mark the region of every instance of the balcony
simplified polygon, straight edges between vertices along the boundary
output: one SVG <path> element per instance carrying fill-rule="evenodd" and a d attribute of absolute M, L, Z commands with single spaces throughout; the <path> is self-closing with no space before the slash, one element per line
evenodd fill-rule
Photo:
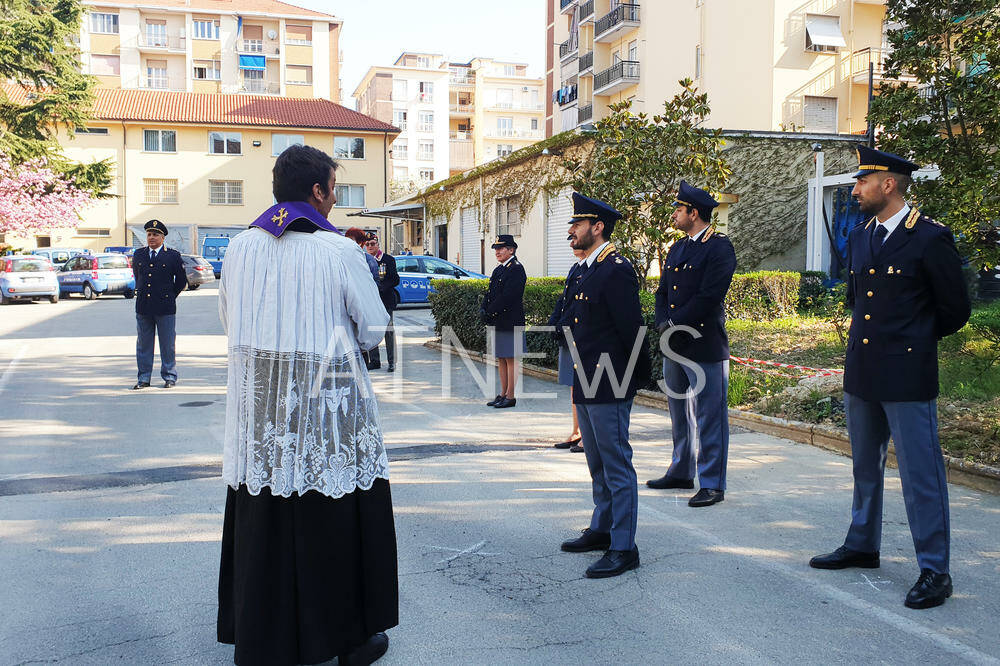
<path fill-rule="evenodd" d="M 888 49 L 876 48 L 866 48 L 854 52 L 851 57 L 850 74 L 854 84 L 868 85 L 869 64 L 873 64 L 873 82 L 876 86 L 881 82 L 890 80 L 885 77 L 885 61 L 890 52 Z M 903 75 L 897 80 L 907 82 L 916 82 L 915 76 Z"/>
<path fill-rule="evenodd" d="M 449 78 L 449 83 L 455 85 L 475 85 L 475 74 L 471 71 L 467 73 L 460 73 L 452 72 Z"/>
<path fill-rule="evenodd" d="M 572 38 L 560 44 L 559 49 L 560 61 L 563 62 L 575 57 L 578 51 L 578 39 Z"/>
<path fill-rule="evenodd" d="M 525 102 L 521 103 L 520 102 L 498 101 L 488 106 L 486 109 L 492 111 L 507 112 L 511 111 L 516 112 L 537 112 L 542 111 L 544 107 L 540 102 L 536 103 Z"/>
<path fill-rule="evenodd" d="M 561 106 L 565 106 L 576 102 L 578 93 L 578 84 L 573 84 L 571 85 L 565 85 L 558 89 L 553 95 L 553 101 Z"/>
<path fill-rule="evenodd" d="M 577 120 L 578 124 L 582 124 L 590 122 L 593 117 L 593 104 L 589 102 L 589 104 L 578 106 L 578 115 Z"/>
<path fill-rule="evenodd" d="M 264 55 L 268 57 L 279 57 L 280 53 L 280 45 L 276 42 L 252 39 L 245 39 L 236 41 L 235 49 L 238 54 L 257 55 Z"/>
<path fill-rule="evenodd" d="M 594 62 L 594 51 L 590 51 L 579 57 L 579 64 L 578 73 L 582 75 L 588 71 L 592 73 Z"/>
<path fill-rule="evenodd" d="M 582 24 L 588 20 L 593 20 L 593 17 L 595 8 L 595 4 L 594 0 L 586 0 L 579 5 L 580 8 L 579 19 Z"/>
<path fill-rule="evenodd" d="M 461 142 L 473 140 L 473 130 L 454 130 L 449 132 L 449 139 L 452 141 L 457 141 Z"/>
<path fill-rule="evenodd" d="M 490 138 L 495 138 L 519 140 L 534 141 L 544 138 L 542 130 L 533 130 L 517 128 L 504 127 L 502 128 L 492 128 L 486 131 L 486 136 Z"/>
<path fill-rule="evenodd" d="M 639 4 L 626 3 L 620 5 L 596 21 L 595 28 L 595 42 L 611 42 L 620 38 L 622 34 L 632 30 L 640 25 L 640 8 Z"/>
<path fill-rule="evenodd" d="M 176 91 L 186 91 L 186 80 L 182 77 L 171 77 L 155 75 L 151 76 L 139 76 L 134 87 L 142 89 Z"/>
<path fill-rule="evenodd" d="M 575 8 L 579 0 L 560 0 L 560 12 L 563 14 L 568 14 L 572 12 Z"/>
<path fill-rule="evenodd" d="M 640 75 L 640 63 L 636 61 L 621 61 L 609 68 L 596 74 L 594 78 L 594 94 L 609 95 L 639 83 Z"/>
<path fill-rule="evenodd" d="M 147 52 L 177 52 L 181 53 L 185 52 L 186 46 L 186 41 L 185 37 L 179 34 L 169 34 L 157 32 L 153 33 L 148 32 L 146 33 L 140 32 L 137 45 L 140 51 Z"/>
<path fill-rule="evenodd" d="M 241 84 L 238 92 L 248 94 L 276 95 L 280 94 L 280 83 L 262 79 L 245 79 Z"/>
<path fill-rule="evenodd" d="M 451 172 L 460 171 L 464 171 L 470 169 L 474 166 L 474 147 L 471 140 L 458 140 L 452 139 L 449 143 L 449 168 Z"/>
<path fill-rule="evenodd" d="M 472 114 L 475 108 L 472 103 L 453 103 L 449 105 L 450 114 L 455 115 L 461 115 L 463 116 Z"/>

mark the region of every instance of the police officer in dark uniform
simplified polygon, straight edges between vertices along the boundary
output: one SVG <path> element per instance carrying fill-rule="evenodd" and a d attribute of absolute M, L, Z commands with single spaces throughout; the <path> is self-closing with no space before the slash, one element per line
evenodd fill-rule
<path fill-rule="evenodd" d="M 392 318 L 397 299 L 395 288 L 401 283 L 394 257 L 384 252 L 380 249 L 378 236 L 373 233 L 369 233 L 364 248 L 375 260 L 377 265 L 378 285 L 380 298 L 390 317 L 385 337 L 388 372 L 395 372 L 395 346 L 393 322 Z M 380 367 L 380 357 L 378 345 L 368 352 L 374 367 Z"/>
<path fill-rule="evenodd" d="M 572 310 L 579 283 L 582 278 L 586 257 L 580 250 L 573 250 L 578 259 L 573 263 L 567 275 L 563 291 L 556 303 L 547 324 L 555 329 L 551 334 L 558 346 L 558 384 L 572 387 L 574 374 L 572 357 L 568 349 L 568 339 L 565 331 L 572 326 Z M 553 446 L 559 449 L 567 449 L 573 452 L 584 452 L 580 443 L 582 439 L 579 434 L 579 420 L 571 397 L 571 411 L 573 419 L 573 431 L 568 439 Z"/>
<path fill-rule="evenodd" d="M 491 274 L 488 290 L 481 307 L 481 317 L 486 324 L 494 329 L 493 342 L 493 355 L 497 358 L 501 384 L 501 393 L 486 405 L 498 408 L 510 408 L 516 405 L 515 390 L 518 373 L 517 362 L 526 347 L 523 328 L 525 324 L 523 297 L 526 281 L 526 271 L 515 255 L 517 245 L 512 235 L 500 234 L 492 246 L 499 264 Z"/>
<path fill-rule="evenodd" d="M 147 246 L 136 250 L 132 258 L 132 265 L 136 288 L 136 310 L 137 334 L 136 355 L 138 370 L 138 382 L 131 388 L 135 390 L 149 388 L 153 364 L 154 346 L 154 336 L 158 337 L 160 350 L 161 372 L 165 388 L 172 388 L 178 380 L 175 365 L 175 338 L 176 298 L 187 286 L 186 273 L 180 253 L 163 245 L 168 230 L 161 221 L 154 219 L 145 223 Z"/>
<path fill-rule="evenodd" d="M 616 576 L 639 566 L 639 553 L 635 543 L 637 520 L 637 482 L 628 435 L 631 407 L 637 388 L 648 378 L 649 361 L 635 271 L 629 261 L 617 253 L 609 238 L 621 213 L 603 202 L 573 193 L 574 211 L 569 232 L 571 247 L 585 251 L 583 273 L 573 299 L 570 350 L 574 363 L 573 396 L 577 411 L 585 454 L 591 476 L 595 508 L 590 525 L 580 537 L 564 542 L 561 547 L 566 552 L 606 551 L 605 555 L 586 570 L 586 577 L 597 578 Z"/>
<path fill-rule="evenodd" d="M 657 292 L 655 323 L 661 334 L 666 333 L 663 364 L 664 390 L 667 394 L 672 427 L 673 452 L 671 465 L 663 477 L 647 481 L 651 488 L 692 488 L 697 465 L 700 489 L 687 503 L 693 507 L 709 506 L 724 500 L 729 441 L 728 406 L 729 345 L 725 325 L 724 301 L 736 267 L 734 247 L 727 237 L 710 227 L 712 211 L 719 203 L 708 193 L 681 180 L 672 220 L 674 226 L 687 235 L 671 246 L 665 259 Z M 689 422 L 688 413 L 695 415 L 695 423 Z"/>
<path fill-rule="evenodd" d="M 936 398 L 939 392 L 937 341 L 959 330 L 970 317 L 970 302 L 951 230 L 907 205 L 904 198 L 916 165 L 901 156 L 858 146 L 859 167 L 853 192 L 863 212 L 874 217 L 851 230 L 848 241 L 847 301 L 853 312 L 845 364 L 845 404 L 853 461 L 854 493 L 851 524 L 843 546 L 831 553 L 812 558 L 810 566 L 823 569 L 878 568 L 880 563 L 884 471 L 889 437 L 893 439 L 911 534 L 921 574 L 905 598 L 907 608 L 929 608 L 943 604 L 951 594 L 949 509 L 946 475 L 938 437 Z"/>

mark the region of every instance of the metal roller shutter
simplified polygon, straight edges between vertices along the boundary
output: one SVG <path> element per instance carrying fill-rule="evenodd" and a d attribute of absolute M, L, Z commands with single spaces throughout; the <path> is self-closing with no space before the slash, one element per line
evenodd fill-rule
<path fill-rule="evenodd" d="M 482 235 L 480 231 L 478 205 L 461 209 L 461 260 L 460 265 L 467 270 L 482 273 L 481 257 L 482 245 Z"/>
<path fill-rule="evenodd" d="M 564 188 L 557 194 L 549 195 L 547 203 L 546 232 L 546 276 L 565 277 L 572 265 L 576 260 L 567 240 L 567 231 L 572 211 L 572 188 Z"/>

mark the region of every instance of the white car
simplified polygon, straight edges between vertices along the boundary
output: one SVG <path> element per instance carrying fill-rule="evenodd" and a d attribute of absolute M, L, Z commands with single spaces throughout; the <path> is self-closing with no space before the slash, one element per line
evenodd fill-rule
<path fill-rule="evenodd" d="M 36 300 L 47 297 L 51 303 L 57 303 L 59 299 L 59 286 L 54 267 L 47 257 L 32 255 L 13 255 L 0 258 L 0 303 L 5 305 L 16 299 L 25 299 Z"/>

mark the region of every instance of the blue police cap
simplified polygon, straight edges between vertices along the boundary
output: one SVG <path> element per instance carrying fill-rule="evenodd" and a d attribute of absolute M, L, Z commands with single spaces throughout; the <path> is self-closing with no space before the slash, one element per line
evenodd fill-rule
<path fill-rule="evenodd" d="M 859 143 L 856 150 L 859 164 L 858 171 L 853 177 L 858 178 L 862 176 L 881 171 L 897 173 L 909 176 L 921 167 L 915 163 L 895 154 L 874 149 Z"/>
<path fill-rule="evenodd" d="M 509 247 L 516 250 L 518 246 L 514 239 L 513 235 L 505 234 L 497 235 L 495 242 L 491 245 L 491 249 L 497 249 L 501 247 Z"/>
<path fill-rule="evenodd" d="M 144 230 L 149 231 L 151 230 L 160 233 L 165 236 L 168 234 L 166 226 L 159 220 L 155 219 L 151 219 L 144 224 Z"/>
<path fill-rule="evenodd" d="M 677 197 L 673 205 L 676 206 L 682 205 L 710 211 L 720 204 L 706 191 L 690 185 L 686 181 L 681 180 Z"/>
<path fill-rule="evenodd" d="M 623 217 L 621 213 L 611 206 L 602 201 L 573 192 L 572 197 L 574 210 L 571 220 L 584 219 L 593 222 L 602 221 L 609 236 L 613 230 L 615 223 Z"/>
<path fill-rule="evenodd" d="M 304 219 L 321 229 L 339 233 L 338 229 L 324 217 L 310 204 L 300 201 L 279 203 L 269 208 L 260 215 L 250 226 L 261 228 L 276 237 L 280 237 L 287 229 L 290 223 L 300 219 Z"/>

